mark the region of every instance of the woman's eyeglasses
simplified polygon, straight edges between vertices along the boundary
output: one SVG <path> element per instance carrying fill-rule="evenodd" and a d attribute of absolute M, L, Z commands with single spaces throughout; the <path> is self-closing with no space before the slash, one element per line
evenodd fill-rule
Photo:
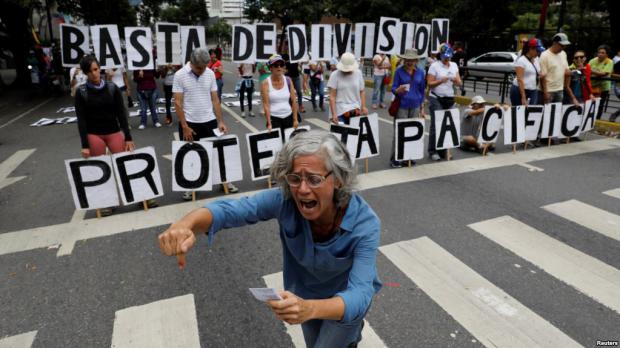
<path fill-rule="evenodd" d="M 306 176 L 302 176 L 295 174 L 291 173 L 286 175 L 285 178 L 290 187 L 299 187 L 304 179 L 310 188 L 317 188 L 321 186 L 332 173 L 332 170 L 324 176 L 317 174 L 311 174 Z"/>
<path fill-rule="evenodd" d="M 575 56 L 574 59 L 585 59 L 585 56 Z"/>
<path fill-rule="evenodd" d="M 280 68 L 285 67 L 285 63 L 281 62 L 278 62 L 271 65 L 271 66 L 276 68 Z"/>

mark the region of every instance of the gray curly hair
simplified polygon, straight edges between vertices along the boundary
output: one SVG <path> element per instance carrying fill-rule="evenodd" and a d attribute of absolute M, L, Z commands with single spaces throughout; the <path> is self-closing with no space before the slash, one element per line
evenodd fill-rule
<path fill-rule="evenodd" d="M 293 169 L 293 162 L 296 157 L 308 155 L 317 155 L 323 159 L 327 170 L 331 172 L 337 182 L 341 183 L 341 187 L 335 190 L 334 200 L 338 208 L 346 206 L 357 183 L 356 176 L 357 171 L 351 159 L 351 157 L 345 145 L 341 142 L 331 133 L 321 130 L 310 130 L 310 131 L 298 133 L 287 142 L 277 156 L 270 169 L 270 175 L 272 180 L 277 181 L 282 189 L 286 199 L 291 198 L 291 191 L 289 186 L 285 179 L 286 175 L 291 173 Z"/>

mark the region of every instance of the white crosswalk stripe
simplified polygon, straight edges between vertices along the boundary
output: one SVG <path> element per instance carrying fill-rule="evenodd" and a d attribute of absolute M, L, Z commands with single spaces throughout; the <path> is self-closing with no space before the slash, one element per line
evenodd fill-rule
<path fill-rule="evenodd" d="M 581 292 L 620 314 L 620 271 L 549 236 L 509 216 L 503 216 L 497 218 L 472 224 L 469 227 L 526 260 L 537 266 L 556 278 L 572 286 Z"/>
<path fill-rule="evenodd" d="M 0 339 L 0 348 L 30 348 L 34 341 L 38 331 L 31 331 L 26 333 L 25 333 Z"/>
<path fill-rule="evenodd" d="M 620 241 L 620 216 L 587 204 L 574 199 L 563 202 L 547 205 L 542 208 L 554 214 L 595 231 L 615 240 Z"/>
<path fill-rule="evenodd" d="M 617 189 L 614 189 L 603 192 L 603 194 L 620 199 L 620 188 L 615 188 Z"/>
<path fill-rule="evenodd" d="M 117 311 L 115 317 L 111 348 L 135 348 L 139 347 L 148 348 L 166 348 L 170 347 L 189 348 L 200 348 L 200 344 L 194 299 L 193 294 L 190 294 L 133 307 Z"/>
<path fill-rule="evenodd" d="M 380 338 L 366 320 L 362 333 L 362 340 L 358 345 L 359 348 L 377 348 L 386 347 L 385 343 Z M 295 347 L 300 348 L 306 347 L 303 337 L 303 333 L 300 325 L 290 325 L 283 322 L 286 328 L 287 332 L 291 338 Z M 283 275 L 281 271 L 270 275 L 263 276 L 266 286 L 272 288 L 279 290 L 283 289 Z"/>
<path fill-rule="evenodd" d="M 400 242 L 380 247 L 381 252 L 430 297 L 483 344 L 488 347 L 541 347 L 545 346 L 582 347 L 578 343 L 477 273 L 427 237 Z"/>

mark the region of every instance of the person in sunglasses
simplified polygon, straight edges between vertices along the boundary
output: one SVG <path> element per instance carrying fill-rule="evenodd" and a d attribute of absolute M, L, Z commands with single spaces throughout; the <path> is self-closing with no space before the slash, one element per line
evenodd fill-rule
<path fill-rule="evenodd" d="M 289 77 L 285 75 L 285 68 L 286 64 L 282 56 L 275 54 L 270 57 L 268 64 L 272 74 L 261 83 L 261 95 L 266 121 L 267 130 L 271 130 L 273 127 L 280 128 L 283 133 L 286 128 L 298 128 L 298 103 L 297 105 L 295 86 Z"/>
<path fill-rule="evenodd" d="M 380 238 L 380 219 L 361 196 L 353 191 L 356 180 L 356 170 L 347 149 L 334 135 L 322 130 L 310 130 L 296 135 L 284 145 L 271 167 L 271 178 L 279 182 L 281 187 L 263 191 L 251 197 L 213 202 L 192 212 L 173 224 L 158 237 L 161 251 L 167 256 L 176 256 L 180 266 L 185 263 L 185 254 L 195 245 L 197 236 L 206 232 L 210 244 L 220 229 L 237 227 L 277 218 L 279 225 L 279 235 L 282 242 L 284 291 L 278 292 L 282 299 L 267 302 L 277 319 L 293 324 L 300 324 L 307 347 L 355 347 L 360 340 L 363 321 L 374 296 L 382 286 L 377 276 L 376 256 Z"/>
<path fill-rule="evenodd" d="M 591 72 L 591 67 L 586 58 L 585 51 L 581 50 L 577 50 L 574 54 L 573 58 L 573 62 L 569 67 L 571 74 L 570 83 L 570 87 L 579 103 L 583 103 L 584 101 L 595 97 L 592 95 Z M 569 104 L 570 100 L 565 96 L 564 104 Z"/>

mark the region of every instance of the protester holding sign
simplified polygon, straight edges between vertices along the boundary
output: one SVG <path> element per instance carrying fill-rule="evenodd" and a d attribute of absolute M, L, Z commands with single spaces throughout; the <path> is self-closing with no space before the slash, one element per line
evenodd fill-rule
<path fill-rule="evenodd" d="M 136 82 L 137 86 L 136 86 L 141 108 L 141 119 L 139 129 L 141 130 L 145 129 L 147 122 L 147 109 L 150 110 L 152 121 L 156 128 L 162 127 L 160 121 L 159 123 L 156 102 L 158 96 L 156 78 L 159 77 L 159 73 L 151 68 L 147 70 L 138 70 L 134 71 L 134 81 Z"/>
<path fill-rule="evenodd" d="M 311 130 L 296 135 L 285 144 L 271 168 L 271 177 L 279 182 L 281 188 L 263 191 L 253 196 L 235 200 L 218 201 L 191 212 L 158 236 L 161 252 L 169 256 L 176 256 L 180 265 L 185 265 L 185 254 L 194 246 L 198 235 L 207 232 L 210 244 L 216 233 L 222 229 L 242 226 L 272 219 L 278 219 L 283 252 L 284 290 L 278 293 L 283 299 L 268 301 L 269 306 L 279 320 L 292 324 L 300 324 L 307 347 L 351 347 L 361 340 L 363 320 L 370 307 L 373 297 L 381 288 L 376 269 L 376 256 L 380 238 L 380 221 L 372 209 L 358 194 L 353 192 L 356 173 L 350 155 L 343 144 L 334 136 L 323 131 Z"/>
<path fill-rule="evenodd" d="M 540 57 L 541 75 L 541 88 L 543 96 L 543 104 L 562 102 L 564 97 L 564 91 L 568 94 L 570 100 L 577 106 L 578 102 L 569 86 L 570 74 L 566 54 L 564 50 L 565 46 L 570 45 L 566 34 L 562 33 L 557 33 L 552 40 L 552 46 L 543 52 Z"/>
<path fill-rule="evenodd" d="M 295 88 L 290 78 L 284 75 L 285 66 L 285 62 L 280 55 L 275 54 L 271 56 L 268 62 L 271 74 L 261 85 L 261 94 L 266 121 L 267 130 L 271 130 L 273 126 L 281 129 L 283 135 L 286 128 L 298 128 L 298 105 L 296 101 L 296 93 Z"/>
<path fill-rule="evenodd" d="M 442 157 L 446 158 L 446 150 L 440 150 L 441 155 L 436 151 L 435 142 L 436 144 L 435 110 L 443 110 L 450 109 L 455 105 L 454 92 L 454 86 L 460 86 L 462 82 L 460 78 L 458 67 L 456 63 L 449 61 L 454 53 L 449 44 L 445 43 L 440 46 L 439 55 L 440 60 L 431 64 L 428 72 L 427 81 L 430 88 L 429 103 L 429 109 L 431 118 L 429 135 L 428 152 L 432 160 L 439 161 Z"/>
<path fill-rule="evenodd" d="M 355 57 L 352 53 L 347 52 L 342 55 L 340 62 L 337 65 L 337 71 L 331 74 L 328 83 L 329 92 L 330 97 L 329 101 L 330 105 L 331 121 L 334 123 L 342 122 L 346 124 L 350 124 L 350 118 L 362 115 L 368 115 L 368 111 L 365 105 L 365 83 L 357 61 Z"/>
<path fill-rule="evenodd" d="M 210 60 L 207 66 L 210 69 L 215 73 L 216 82 L 217 86 L 217 95 L 220 103 L 221 103 L 221 99 L 223 87 L 223 76 L 224 68 L 221 62 L 217 56 L 215 49 L 209 50 Z"/>
<path fill-rule="evenodd" d="M 533 38 L 524 43 L 521 54 L 514 63 L 516 76 L 512 84 L 510 92 L 511 103 L 513 106 L 520 105 L 537 105 L 538 100 L 537 91 L 541 68 L 538 59 L 539 54 L 544 50 L 538 39 Z"/>
<path fill-rule="evenodd" d="M 212 59 L 204 48 L 196 48 L 190 55 L 190 60 L 185 66 L 175 73 L 173 87 L 176 111 L 179 122 L 179 136 L 186 141 L 193 141 L 216 136 L 216 129 L 223 133 L 227 133 L 227 128 L 223 120 L 215 73 L 206 67 Z M 238 188 L 228 182 L 228 192 L 238 192 Z M 192 192 L 185 192 L 182 198 L 186 200 L 192 200 Z"/>
<path fill-rule="evenodd" d="M 589 63 L 587 63 L 585 51 L 579 50 L 574 53 L 573 62 L 569 67 L 571 72 L 570 83 L 570 87 L 576 99 L 581 103 L 595 96 L 592 94 L 591 73 L 591 67 Z M 571 102 L 565 99 L 563 103 L 567 104 Z"/>
<path fill-rule="evenodd" d="M 81 154 L 83 158 L 106 155 L 106 147 L 112 153 L 118 153 L 126 151 L 132 151 L 134 147 L 129 127 L 127 112 L 120 89 L 115 84 L 106 82 L 101 76 L 99 63 L 93 55 L 86 55 L 80 62 L 80 67 L 87 77 L 87 82 L 77 87 L 75 98 L 75 108 L 79 133 L 81 141 Z M 101 209 L 101 215 L 111 215 L 111 208 Z"/>
<path fill-rule="evenodd" d="M 399 106 L 397 114 L 394 117 L 394 139 L 396 136 L 396 119 L 411 118 L 418 118 L 423 108 L 423 103 L 425 96 L 425 75 L 424 70 L 416 68 L 420 56 L 416 49 L 406 49 L 404 54 L 398 56 L 404 60 L 404 64 L 396 69 L 392 86 L 392 92 L 395 97 L 399 99 Z M 392 153 L 390 159 L 392 168 L 402 167 L 402 163 L 395 160 L 395 141 L 392 141 Z"/>
<path fill-rule="evenodd" d="M 461 149 L 466 150 L 471 150 L 480 151 L 481 146 L 478 142 L 478 136 L 480 133 L 480 128 L 485 109 L 485 104 L 486 102 L 484 98 L 480 96 L 473 97 L 469 106 L 464 112 L 464 117 L 461 126 L 461 134 L 462 136 Z"/>
<path fill-rule="evenodd" d="M 124 95 L 124 100 L 128 100 L 131 99 L 131 91 L 127 77 L 126 70 L 123 68 L 111 68 L 106 71 L 106 75 L 107 81 L 111 82 L 117 85 L 121 91 Z M 126 105 L 127 108 L 127 104 Z"/>
<path fill-rule="evenodd" d="M 297 102 L 299 110 L 303 114 L 305 111 L 302 102 L 302 83 L 300 73 L 300 63 L 291 63 L 289 55 L 285 53 L 282 56 L 286 63 L 286 70 L 285 75 L 290 78 L 293 83 L 295 90 L 297 94 Z"/>

